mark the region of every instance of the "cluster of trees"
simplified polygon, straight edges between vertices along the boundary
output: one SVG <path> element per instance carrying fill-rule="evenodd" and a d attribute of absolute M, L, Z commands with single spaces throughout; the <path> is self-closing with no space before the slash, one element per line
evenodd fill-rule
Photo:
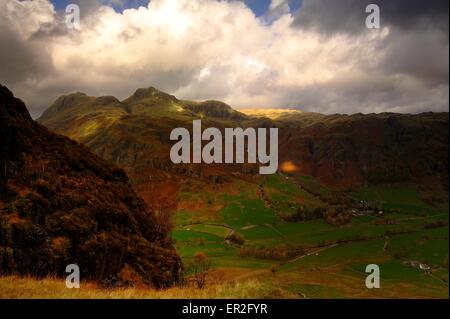
<path fill-rule="evenodd" d="M 327 208 L 323 207 L 312 207 L 300 206 L 296 211 L 294 214 L 282 214 L 281 217 L 284 221 L 289 222 L 303 222 L 318 219 L 322 219 L 323 215 Z"/>
<path fill-rule="evenodd" d="M 351 221 L 352 215 L 345 206 L 334 206 L 326 207 L 322 206 L 318 207 L 312 207 L 300 206 L 295 213 L 291 214 L 283 214 L 280 216 L 284 221 L 289 222 L 305 222 L 318 219 L 324 219 L 328 223 L 335 226 L 340 226 L 348 224 Z"/>
<path fill-rule="evenodd" d="M 282 261 L 286 261 L 291 259 L 305 254 L 305 250 L 301 247 L 292 248 L 280 247 L 262 247 L 246 246 L 240 248 L 237 253 L 239 257 L 250 257 L 254 258 L 271 260 Z"/>
<path fill-rule="evenodd" d="M 342 226 L 347 224 L 351 222 L 352 216 L 351 212 L 348 212 L 345 207 L 341 206 L 337 206 L 333 207 L 329 207 L 324 214 L 323 218 L 328 224 L 336 226 Z"/>

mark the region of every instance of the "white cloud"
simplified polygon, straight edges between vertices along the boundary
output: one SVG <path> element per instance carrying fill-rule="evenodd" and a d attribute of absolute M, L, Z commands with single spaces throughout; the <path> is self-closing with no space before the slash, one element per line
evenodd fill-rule
<path fill-rule="evenodd" d="M 81 31 L 48 32 L 39 37 L 34 36 L 51 25 L 54 30 L 61 28 L 63 21 L 47 0 L 14 1 L 0 3 L 0 17 L 23 41 L 46 47 L 51 65 L 48 72 L 34 77 L 26 76 L 20 81 L 11 84 L 13 90 L 38 112 L 59 95 L 74 91 L 82 91 L 94 95 L 110 94 L 124 99 L 137 88 L 152 85 L 176 95 L 180 98 L 224 100 L 235 107 L 289 107 L 302 106 L 308 109 L 326 112 L 360 112 L 396 110 L 400 111 L 441 110 L 445 107 L 447 87 L 435 86 L 432 97 L 424 84 L 408 75 L 385 74 L 371 70 L 371 65 L 377 65 L 384 58 L 384 50 L 378 49 L 389 34 L 388 27 L 381 32 L 366 32 L 354 36 L 339 34 L 327 37 L 313 31 L 291 27 L 294 18 L 285 9 L 286 1 L 272 1 L 271 10 L 278 10 L 277 19 L 268 25 L 240 1 L 188 0 L 152 0 L 147 8 L 129 9 L 120 14 L 108 6 L 100 6 L 81 19 Z M 8 75 L 0 74 L 0 81 L 8 81 Z M 372 85 L 377 86 L 381 92 L 371 92 Z M 0 61 L 1 68 L 8 61 Z M 8 44 L 0 43 L 3 49 Z M 415 80 L 414 90 L 410 89 Z"/>
<path fill-rule="evenodd" d="M 286 14 L 290 14 L 290 10 L 289 1 L 287 0 L 272 0 L 269 7 L 268 11 L 265 16 L 265 20 L 270 23 L 271 22 Z"/>

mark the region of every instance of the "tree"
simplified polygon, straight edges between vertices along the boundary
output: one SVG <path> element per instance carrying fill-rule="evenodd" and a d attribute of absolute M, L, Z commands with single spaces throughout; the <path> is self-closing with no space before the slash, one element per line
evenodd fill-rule
<path fill-rule="evenodd" d="M 194 259 L 192 265 L 192 269 L 194 281 L 199 289 L 203 289 L 205 286 L 207 278 L 208 273 L 211 267 L 211 263 L 207 256 L 202 252 L 197 252 L 194 257 Z"/>

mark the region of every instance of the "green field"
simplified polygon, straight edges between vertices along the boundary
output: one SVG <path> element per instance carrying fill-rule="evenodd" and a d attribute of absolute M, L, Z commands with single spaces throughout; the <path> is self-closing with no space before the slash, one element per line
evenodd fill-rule
<path fill-rule="evenodd" d="M 223 204 L 221 208 L 207 214 L 203 211 L 180 211 L 175 218 L 177 226 L 173 233 L 175 244 L 183 259 L 188 262 L 198 251 L 204 252 L 211 260 L 214 269 L 225 271 L 237 269 L 247 278 L 255 278 L 268 285 L 273 285 L 287 293 L 293 293 L 300 298 L 406 297 L 419 298 L 427 296 L 437 298 L 448 298 L 448 206 L 434 207 L 425 203 L 413 187 L 406 185 L 395 185 L 365 188 L 353 193 L 343 194 L 354 201 L 382 202 L 386 212 L 383 216 L 373 215 L 353 217 L 350 223 L 341 227 L 332 226 L 321 219 L 315 219 L 305 222 L 284 222 L 280 215 L 290 211 L 295 211 L 300 205 L 314 207 L 327 204 L 326 199 L 334 197 L 335 191 L 324 188 L 310 177 L 301 177 L 299 182 L 284 176 L 274 175 L 257 184 L 240 181 L 236 183 L 237 194 L 220 193 L 195 195 L 197 200 Z M 373 263 L 380 265 L 383 287 L 376 291 L 365 289 L 365 266 Z M 243 247 L 261 251 L 304 251 L 285 260 L 271 259 L 270 255 L 264 256 L 243 256 L 238 253 Z M 232 230 L 244 238 L 245 242 L 242 246 L 225 241 Z M 431 266 L 432 270 L 428 272 L 408 265 L 411 260 Z M 182 193 L 184 200 L 191 199 L 189 193 Z M 258 189 L 263 189 L 266 197 L 259 195 Z M 387 219 L 391 223 L 381 223 Z M 436 226 L 436 221 L 442 222 Z"/>
<path fill-rule="evenodd" d="M 442 205 L 439 207 L 432 206 L 426 203 L 420 198 L 420 194 L 415 188 L 409 185 L 395 185 L 387 187 L 383 186 L 370 187 L 364 188 L 352 194 L 357 199 L 369 202 L 379 202 L 387 209 L 398 210 L 405 213 L 438 214 L 440 213 L 444 216 L 448 216 L 448 205 Z"/>

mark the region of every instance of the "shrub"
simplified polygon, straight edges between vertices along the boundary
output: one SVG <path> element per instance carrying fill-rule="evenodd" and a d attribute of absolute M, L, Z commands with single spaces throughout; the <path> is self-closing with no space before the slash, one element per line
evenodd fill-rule
<path fill-rule="evenodd" d="M 233 232 L 228 238 L 230 241 L 231 242 L 235 244 L 240 246 L 244 244 L 245 242 L 245 241 L 244 237 L 240 235 L 235 232 Z"/>
<path fill-rule="evenodd" d="M 127 264 L 125 264 L 121 271 L 120 271 L 118 275 L 118 279 L 120 283 L 120 285 L 127 287 L 128 286 L 134 286 L 142 284 L 142 278 L 139 274 L 134 268 Z"/>
<path fill-rule="evenodd" d="M 188 270 L 192 275 L 193 280 L 198 289 L 203 289 L 206 284 L 208 273 L 211 267 L 211 262 L 204 252 L 197 252 L 194 256 L 193 260 L 188 266 Z"/>
<path fill-rule="evenodd" d="M 270 269 L 271 272 L 274 273 L 278 272 L 279 268 L 279 265 L 275 264 L 271 266 Z"/>
<path fill-rule="evenodd" d="M 324 214 L 324 219 L 328 224 L 336 226 L 342 226 L 347 224 L 351 222 L 352 217 L 351 213 L 346 211 L 342 206 L 338 206 L 336 207 L 331 207 L 327 209 L 327 210 Z"/>

